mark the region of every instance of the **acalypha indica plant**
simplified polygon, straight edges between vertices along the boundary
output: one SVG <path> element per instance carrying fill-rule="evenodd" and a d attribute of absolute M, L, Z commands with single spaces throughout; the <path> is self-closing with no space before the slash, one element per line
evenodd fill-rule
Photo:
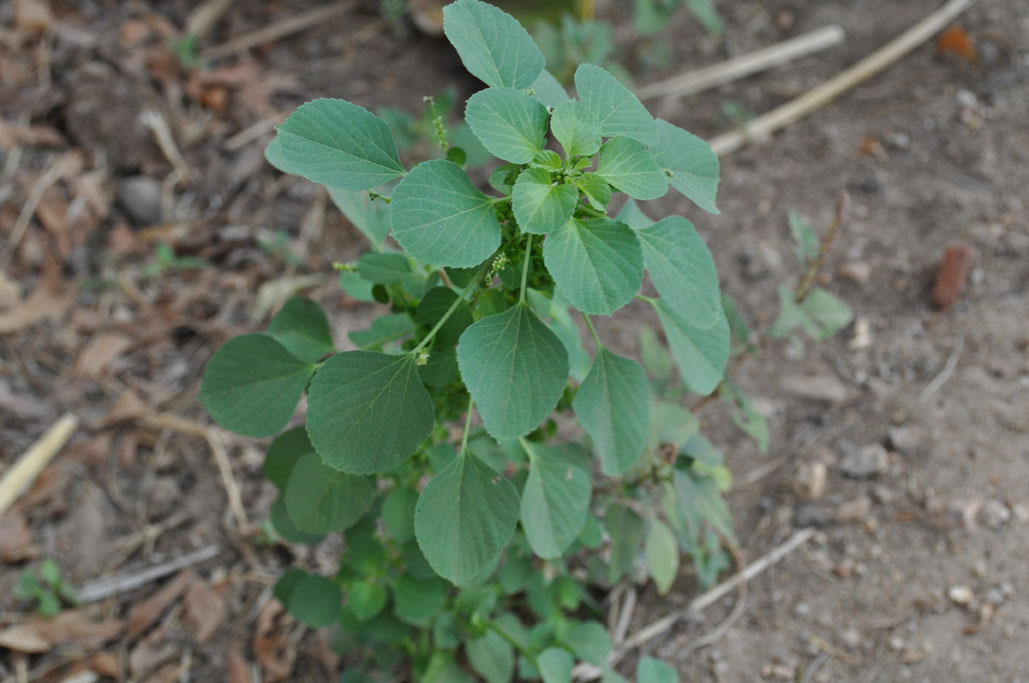
<path fill-rule="evenodd" d="M 265 155 L 276 168 L 326 186 L 333 199 L 372 245 L 356 264 L 341 265 L 341 286 L 355 298 L 389 305 L 389 312 L 348 337 L 356 350 L 337 351 L 325 312 L 309 298 L 290 298 L 263 333 L 234 337 L 212 355 L 199 397 L 217 423 L 248 437 L 276 436 L 268 448 L 264 472 L 279 491 L 268 529 L 288 542 L 313 544 L 341 531 L 345 547 L 334 577 L 292 568 L 275 585 L 275 596 L 304 625 L 330 628 L 330 640 L 348 664 L 341 680 L 510 681 L 568 682 L 577 661 L 606 668 L 611 643 L 596 595 L 627 576 L 670 590 L 683 551 L 695 559 L 701 583 L 709 583 L 727 563 L 722 548 L 735 540 L 722 494 L 731 479 L 719 453 L 699 432 L 699 422 L 681 403 L 686 393 L 706 396 L 722 384 L 733 338 L 712 256 L 690 221 L 678 215 L 652 222 L 633 200 L 655 200 L 672 189 L 714 214 L 720 162 L 705 141 L 650 114 L 630 91 L 597 65 L 581 64 L 574 76 L 577 98 L 571 98 L 545 68 L 541 52 L 517 21 L 494 6 L 475 0 L 458 0 L 445 8 L 445 33 L 468 70 L 488 86 L 467 99 L 464 118 L 485 149 L 499 160 L 484 192 L 465 171 L 466 150 L 448 144 L 443 120 L 437 119 L 440 158 L 405 167 L 387 122 L 359 105 L 334 98 L 302 104 L 279 128 Z M 654 308 L 671 354 L 646 330 L 642 352 L 649 369 L 610 350 L 592 318 L 613 315 L 635 298 Z M 641 681 L 675 681 L 675 670 L 656 659 L 642 658 L 636 676 Z M 307 422 L 284 432 L 305 392 Z M 645 270 L 650 276 L 655 297 L 640 293 Z M 618 192 L 629 196 L 612 217 L 610 208 Z M 605 681 L 625 680 L 608 667 Z M 592 336 L 592 358 L 580 342 Z"/>

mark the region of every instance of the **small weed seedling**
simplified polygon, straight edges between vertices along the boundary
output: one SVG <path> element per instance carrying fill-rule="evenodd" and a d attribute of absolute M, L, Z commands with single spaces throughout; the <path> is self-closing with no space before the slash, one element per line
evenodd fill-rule
<path fill-rule="evenodd" d="M 720 162 L 705 142 L 672 124 L 652 117 L 633 94 L 602 68 L 584 63 L 573 74 L 578 98 L 573 100 L 544 67 L 544 58 L 525 30 L 502 10 L 477 0 L 459 0 L 444 8 L 444 30 L 468 70 L 489 86 L 468 99 L 463 114 L 476 140 L 499 161 L 489 177 L 490 193 L 482 192 L 466 174 L 467 150 L 450 142 L 440 116 L 432 117 L 442 157 L 405 167 L 388 122 L 358 105 L 333 98 L 305 103 L 283 123 L 265 155 L 275 167 L 325 185 L 338 207 L 368 239 L 372 248 L 355 264 L 339 264 L 341 286 L 356 299 L 389 304 L 389 312 L 348 337 L 356 350 L 338 352 L 325 313 L 310 299 L 291 298 L 262 333 L 234 337 L 218 350 L 207 365 L 200 398 L 218 424 L 253 438 L 277 435 L 268 448 L 264 473 L 280 492 L 271 510 L 270 530 L 290 542 L 314 544 L 340 531 L 346 542 L 335 576 L 291 568 L 276 584 L 274 594 L 300 623 L 330 629 L 330 641 L 348 664 L 341 681 L 411 680 L 568 683 L 577 662 L 606 668 L 605 681 L 625 680 L 606 665 L 612 646 L 601 607 L 587 588 L 652 577 L 661 594 L 672 588 L 683 551 L 696 560 L 701 582 L 712 583 L 736 540 L 722 493 L 731 483 L 727 467 L 682 400 L 716 391 L 741 406 L 741 425 L 763 424 L 755 410 L 724 378 L 731 352 L 750 346 L 734 305 L 722 298 L 713 257 L 692 224 L 680 215 L 653 221 L 635 203 L 678 191 L 705 211 L 715 213 Z M 648 331 L 641 350 L 647 368 L 610 350 L 592 320 L 614 314 L 636 298 L 655 310 L 670 352 Z M 677 680 L 672 667 L 644 656 L 636 674 L 645 683 Z M 816 325 L 822 310 L 791 301 L 794 325 Z M 556 438 L 561 417 L 586 433 L 583 444 Z M 283 432 L 306 393 L 306 423 Z M 591 356 L 580 343 L 579 316 L 596 349 Z M 617 192 L 630 196 L 616 215 L 609 210 Z M 658 296 L 640 294 L 645 270 Z M 560 145 L 560 153 L 547 147 L 548 134 Z"/>
<path fill-rule="evenodd" d="M 38 613 L 45 617 L 54 617 L 61 611 L 62 603 L 73 605 L 77 604 L 77 597 L 74 589 L 63 581 L 58 564 L 48 559 L 41 563 L 38 572 L 38 576 L 27 570 L 21 574 L 15 588 L 14 595 L 17 599 L 35 602 Z"/>
<path fill-rule="evenodd" d="M 170 245 L 162 242 L 155 246 L 153 260 L 143 268 L 140 274 L 144 279 L 150 279 L 159 278 L 169 274 L 185 271 L 201 269 L 207 265 L 207 261 L 201 257 L 178 256 Z"/>

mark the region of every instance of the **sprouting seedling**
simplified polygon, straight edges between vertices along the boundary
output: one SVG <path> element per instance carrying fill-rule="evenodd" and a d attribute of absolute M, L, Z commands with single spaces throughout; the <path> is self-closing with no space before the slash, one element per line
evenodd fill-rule
<path fill-rule="evenodd" d="M 61 611 L 62 604 L 76 605 L 78 601 L 74 589 L 63 581 L 59 566 L 52 560 L 46 559 L 39 566 L 38 575 L 26 570 L 20 576 L 15 588 L 14 594 L 17 599 L 31 601 L 35 601 L 37 610 L 43 617 L 54 617 Z"/>

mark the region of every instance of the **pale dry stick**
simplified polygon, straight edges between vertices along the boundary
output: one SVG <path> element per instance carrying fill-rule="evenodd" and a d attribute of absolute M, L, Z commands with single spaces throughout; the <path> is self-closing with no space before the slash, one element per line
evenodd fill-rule
<path fill-rule="evenodd" d="M 67 413 L 55 422 L 5 473 L 0 481 L 0 516 L 6 513 L 11 506 L 62 449 L 79 425 L 79 419 L 75 414 Z"/>
<path fill-rule="evenodd" d="M 619 647 L 612 651 L 608 658 L 608 665 L 612 666 L 618 663 L 630 651 L 645 644 L 670 630 L 678 621 L 711 605 L 735 589 L 741 583 L 747 582 L 759 575 L 805 543 L 816 533 L 810 528 L 798 532 L 785 542 L 746 567 L 735 576 L 721 583 L 702 594 L 688 604 L 655 621 L 631 636 Z M 573 672 L 576 680 L 594 680 L 600 677 L 604 671 L 600 668 L 590 665 L 581 664 L 576 666 Z"/>
<path fill-rule="evenodd" d="M 612 641 L 615 647 L 619 646 L 625 639 L 631 618 L 634 612 L 637 600 L 637 592 L 634 586 L 627 587 L 625 600 L 612 636 Z"/>
<path fill-rule="evenodd" d="M 176 179 L 180 182 L 190 182 L 193 178 L 193 174 L 178 148 L 173 136 L 169 125 L 163 116 L 158 111 L 150 109 L 139 113 L 139 122 L 151 131 L 158 146 L 167 160 L 173 167 Z"/>
<path fill-rule="evenodd" d="M 957 337 L 953 348 L 941 372 L 924 388 L 919 397 L 921 402 L 927 402 L 950 378 L 955 370 L 964 345 L 964 334 Z"/>
<path fill-rule="evenodd" d="M 199 39 L 206 35 L 218 22 L 232 5 L 233 0 L 208 0 L 191 11 L 185 22 L 184 34 L 195 39 Z"/>
<path fill-rule="evenodd" d="M 951 0 L 947 4 L 885 45 L 846 70 L 795 99 L 745 124 L 742 128 L 713 138 L 709 143 L 717 155 L 727 155 L 752 141 L 765 139 L 778 130 L 804 117 L 820 108 L 851 88 L 880 72 L 916 48 L 974 4 L 977 0 Z"/>
<path fill-rule="evenodd" d="M 201 52 L 201 56 L 208 60 L 217 60 L 243 51 L 253 47 L 274 41 L 319 25 L 353 7 L 353 0 L 344 0 L 297 15 L 235 38 L 225 43 Z"/>
<path fill-rule="evenodd" d="M 843 29 L 837 25 L 830 25 L 794 38 L 721 62 L 639 88 L 635 93 L 642 101 L 660 98 L 665 100 L 679 98 L 698 93 L 786 63 L 800 57 L 827 49 L 842 42 L 846 36 Z"/>
<path fill-rule="evenodd" d="M 220 436 L 214 429 L 202 424 L 164 413 L 154 413 L 143 416 L 144 421 L 154 426 L 171 430 L 205 439 L 214 458 L 228 499 L 229 505 L 239 529 L 244 530 L 250 526 L 243 504 L 239 488 L 232 471 L 231 464 Z"/>
<path fill-rule="evenodd" d="M 134 590 L 185 568 L 214 558 L 220 553 L 220 547 L 213 544 L 175 558 L 170 561 L 135 571 L 125 572 L 88 582 L 77 591 L 77 599 L 83 603 L 91 603 Z"/>
<path fill-rule="evenodd" d="M 273 130 L 287 118 L 287 114 L 277 113 L 255 123 L 236 134 L 226 139 L 222 146 L 227 151 L 235 151 L 262 137 Z"/>

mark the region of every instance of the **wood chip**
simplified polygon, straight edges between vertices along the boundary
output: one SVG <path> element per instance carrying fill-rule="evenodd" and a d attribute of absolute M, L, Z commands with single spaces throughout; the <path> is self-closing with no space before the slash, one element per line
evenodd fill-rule
<path fill-rule="evenodd" d="M 133 640 L 141 635 L 157 621 L 168 607 L 174 603 L 187 589 L 191 585 L 199 581 L 198 575 L 192 569 L 186 569 L 179 573 L 168 583 L 145 600 L 134 607 L 128 617 L 125 637 L 129 640 Z"/>
<path fill-rule="evenodd" d="M 183 619 L 193 632 L 195 641 L 199 644 L 207 643 L 214 635 L 226 617 L 226 609 L 224 597 L 221 592 L 205 582 L 197 582 L 190 589 L 185 597 Z"/>
<path fill-rule="evenodd" d="M 111 332 L 105 332 L 94 337 L 79 354 L 71 373 L 73 377 L 88 377 L 96 379 L 102 378 L 114 362 L 133 345 L 133 341 L 123 334 Z"/>
<path fill-rule="evenodd" d="M 0 646 L 24 653 L 40 653 L 45 652 L 58 645 L 76 645 L 88 648 L 96 648 L 120 635 L 124 626 L 123 622 L 116 620 L 93 621 L 80 611 L 65 611 L 53 618 L 34 617 L 6 629 L 0 632 Z"/>

